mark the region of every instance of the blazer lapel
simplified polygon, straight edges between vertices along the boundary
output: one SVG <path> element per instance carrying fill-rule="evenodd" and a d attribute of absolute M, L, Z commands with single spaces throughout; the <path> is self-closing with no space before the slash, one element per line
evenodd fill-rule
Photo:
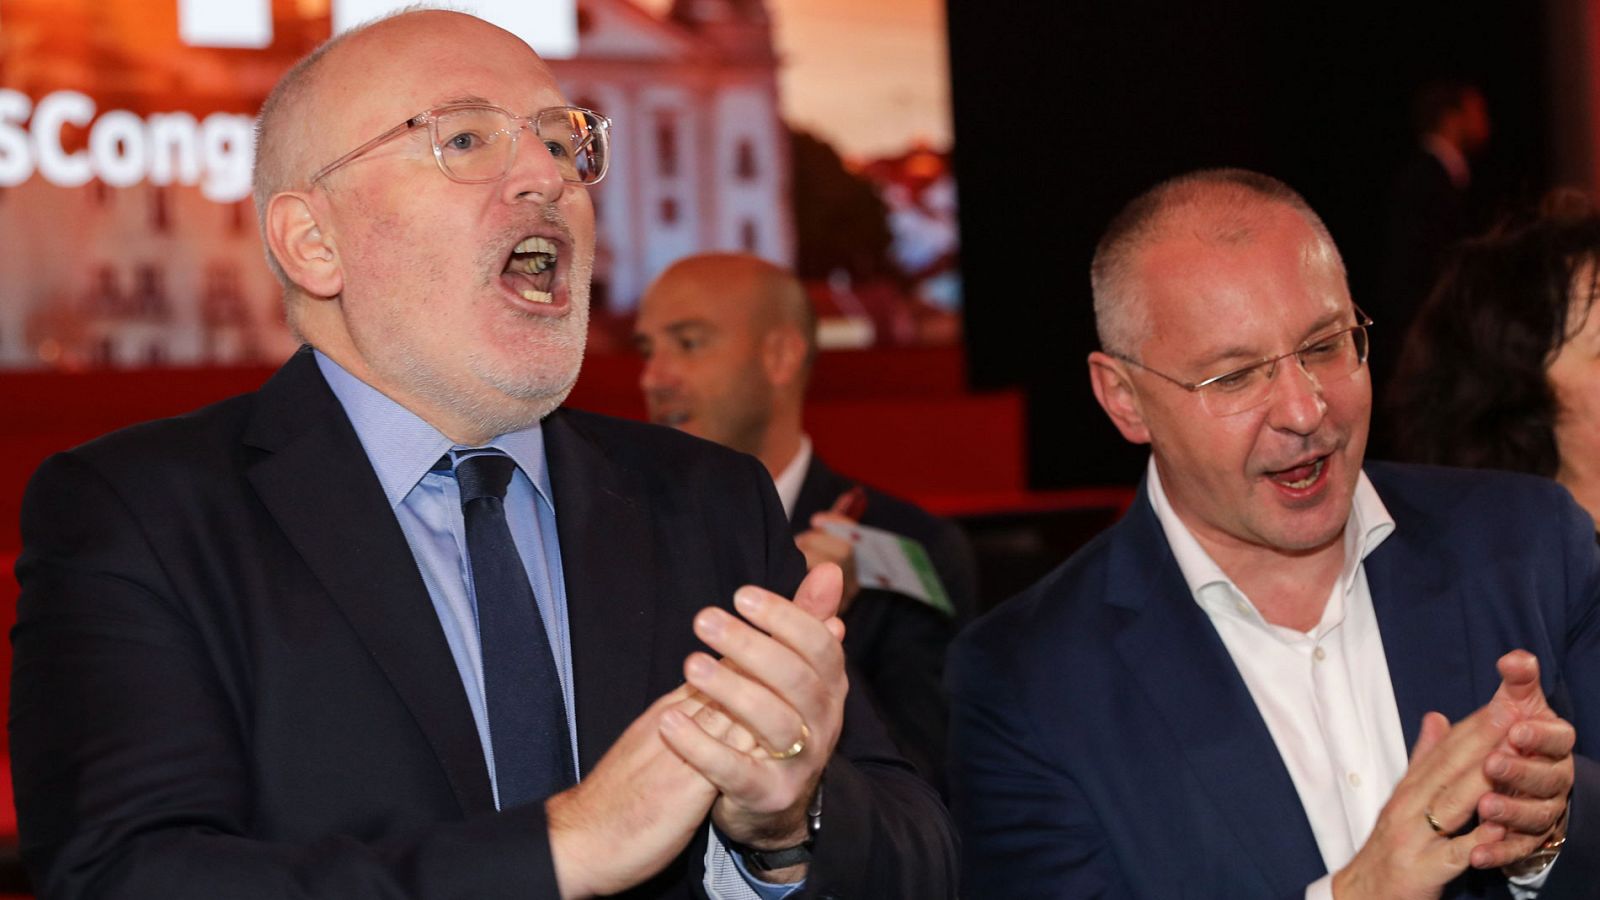
<path fill-rule="evenodd" d="M 1468 715 L 1489 698 L 1475 687 L 1475 675 L 1482 678 L 1495 674 L 1472 672 L 1464 599 L 1452 576 L 1450 555 L 1431 545 L 1433 533 L 1425 517 L 1398 501 L 1384 498 L 1397 529 L 1365 559 L 1365 568 L 1408 752 L 1418 737 L 1422 716 L 1430 710 L 1442 711 L 1453 723 Z"/>
<path fill-rule="evenodd" d="M 544 428 L 564 572 L 572 650 L 580 772 L 588 772 L 633 719 L 651 703 L 649 678 L 658 586 L 655 574 L 651 521 L 641 476 L 616 464 L 560 410 L 545 419 Z"/>
<path fill-rule="evenodd" d="M 829 509 L 838 498 L 839 494 L 848 489 L 849 485 L 828 467 L 814 450 L 790 516 L 791 533 L 798 534 L 810 529 L 810 519 L 815 513 Z"/>
<path fill-rule="evenodd" d="M 348 621 L 411 712 L 441 762 L 465 816 L 495 809 L 477 730 L 451 654 L 406 539 L 346 415 L 321 376 L 308 349 L 300 351 L 258 392 L 258 410 L 246 435 L 246 443 L 271 452 L 247 472 L 257 494 Z"/>
<path fill-rule="evenodd" d="M 1125 520 L 1116 527 L 1108 581 L 1118 593 L 1106 600 L 1135 614 L 1115 640 L 1116 649 L 1158 713 L 1178 738 L 1179 753 L 1218 808 L 1230 811 L 1220 822 L 1207 822 L 1204 827 L 1232 829 L 1240 846 L 1260 850 L 1250 854 L 1277 895 L 1295 894 L 1326 871 L 1297 792 L 1262 717 L 1216 631 L 1190 593 L 1142 488 Z"/>

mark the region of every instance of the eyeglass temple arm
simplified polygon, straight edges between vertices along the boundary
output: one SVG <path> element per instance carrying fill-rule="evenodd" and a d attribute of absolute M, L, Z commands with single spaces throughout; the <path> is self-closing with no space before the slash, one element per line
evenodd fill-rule
<path fill-rule="evenodd" d="M 310 178 L 309 183 L 314 184 L 344 165 L 379 145 L 425 124 L 424 116 L 418 116 L 407 120 L 354 149 L 321 169 Z"/>

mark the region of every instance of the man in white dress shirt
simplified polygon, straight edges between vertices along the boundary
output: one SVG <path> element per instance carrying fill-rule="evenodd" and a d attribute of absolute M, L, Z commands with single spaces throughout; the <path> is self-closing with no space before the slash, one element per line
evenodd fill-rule
<path fill-rule="evenodd" d="M 1537 480 L 1363 463 L 1371 403 L 1366 318 L 1351 300 L 1341 259 L 1326 229 L 1304 200 L 1276 179 L 1238 170 L 1212 170 L 1172 179 L 1134 200 L 1107 229 L 1092 266 L 1100 351 L 1088 358 L 1093 391 L 1123 436 L 1152 450 L 1145 486 L 1128 516 L 1030 591 L 1007 603 L 961 638 L 952 654 L 952 792 L 971 896 L 1421 898 L 1590 896 L 1597 883 L 1587 821 L 1600 768 L 1579 755 L 1600 701 L 1600 569 L 1588 521 L 1563 492 Z"/>

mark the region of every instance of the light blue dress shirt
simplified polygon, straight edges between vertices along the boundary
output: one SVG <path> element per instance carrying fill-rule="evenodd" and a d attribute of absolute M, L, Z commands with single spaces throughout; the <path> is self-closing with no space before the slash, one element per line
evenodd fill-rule
<path fill-rule="evenodd" d="M 498 807 L 499 799 L 484 689 L 481 648 L 458 485 L 453 472 L 431 471 L 441 457 L 463 449 L 412 412 L 350 374 L 319 351 L 314 355 L 324 376 L 350 418 L 410 546 L 457 667 L 476 724 Z M 535 427 L 496 437 L 487 445 L 505 453 L 517 463 L 504 503 L 508 524 L 529 578 L 552 650 L 563 696 L 574 764 L 578 765 L 569 624 L 554 505 L 541 428 Z"/>
<path fill-rule="evenodd" d="M 439 458 L 469 449 L 455 444 L 420 417 L 351 374 L 319 351 L 313 353 L 321 372 L 349 418 L 404 533 L 443 630 L 473 714 L 498 809 L 499 797 L 483 681 L 481 647 L 458 484 L 452 471 L 432 471 Z M 556 518 L 542 431 L 536 424 L 525 430 L 497 436 L 484 446 L 501 450 L 517 463 L 505 500 L 507 521 L 536 598 L 560 679 L 575 767 L 580 766 L 576 733 L 569 621 Z M 782 900 L 802 885 L 771 885 L 751 876 L 737 857 L 727 852 L 713 832 L 707 854 L 706 888 L 713 900 Z"/>

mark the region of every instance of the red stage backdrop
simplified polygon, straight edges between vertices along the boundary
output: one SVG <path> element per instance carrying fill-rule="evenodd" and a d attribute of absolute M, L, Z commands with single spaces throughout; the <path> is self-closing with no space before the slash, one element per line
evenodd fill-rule
<path fill-rule="evenodd" d="M 493 0 L 471 10 L 520 34 L 549 57 L 572 102 L 602 110 L 616 120 L 617 158 L 607 181 L 595 190 L 599 224 L 594 349 L 620 349 L 639 294 L 657 272 L 681 255 L 708 250 L 748 250 L 799 269 L 825 316 L 825 338 L 833 346 L 951 343 L 958 338 L 960 295 L 941 0 L 887 0 L 867 5 L 828 0 Z M 256 365 L 282 360 L 295 346 L 282 324 L 277 287 L 262 261 L 250 196 L 253 114 L 282 71 L 332 33 L 406 4 L 384 0 L 0 0 L 0 367 L 77 369 L 161 365 Z"/>

